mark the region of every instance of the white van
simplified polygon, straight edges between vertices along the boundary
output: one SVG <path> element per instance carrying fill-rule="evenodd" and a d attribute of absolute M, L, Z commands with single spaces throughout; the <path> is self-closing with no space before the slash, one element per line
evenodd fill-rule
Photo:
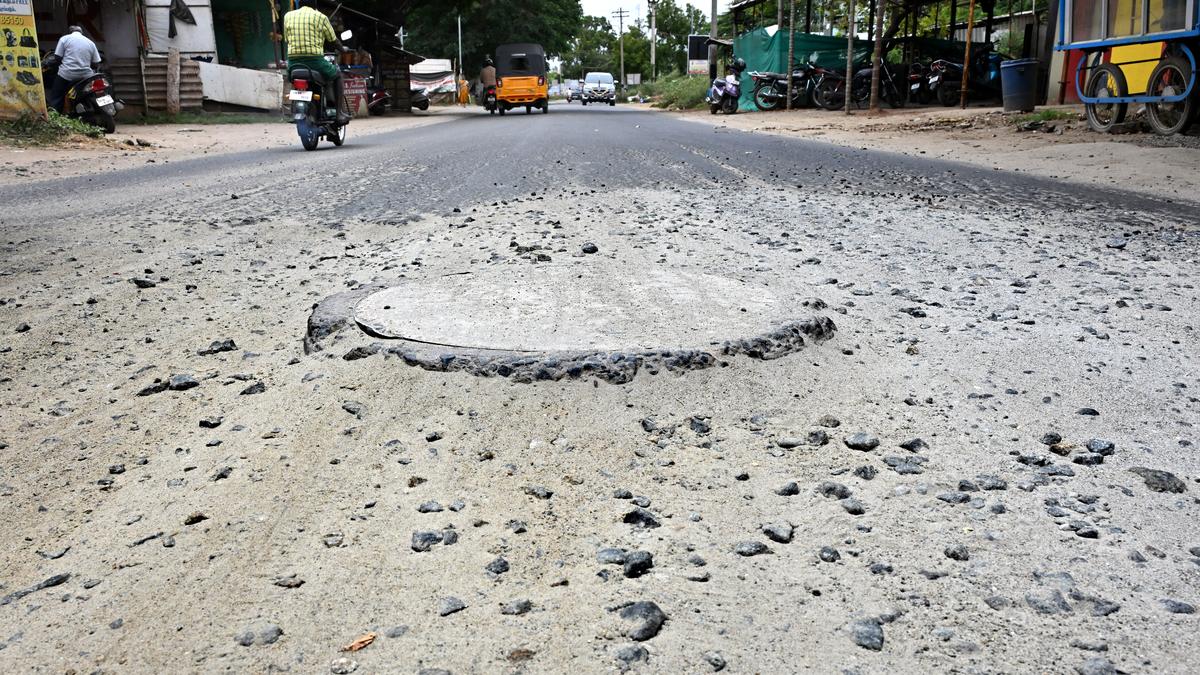
<path fill-rule="evenodd" d="M 616 102 L 616 90 L 614 78 L 609 72 L 590 72 L 585 75 L 581 100 L 583 105 L 593 102 L 607 103 L 614 106 Z"/>

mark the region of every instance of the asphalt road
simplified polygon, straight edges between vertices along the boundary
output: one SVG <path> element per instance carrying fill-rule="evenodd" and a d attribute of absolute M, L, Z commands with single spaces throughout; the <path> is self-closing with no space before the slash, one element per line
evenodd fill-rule
<path fill-rule="evenodd" d="M 465 115 L 417 129 L 351 138 L 343 148 L 255 150 L 0 188 L 0 670 L 7 672 L 664 672 L 1065 672 L 1192 672 L 1200 644 L 1200 510 L 1198 298 L 1194 281 L 1200 243 L 1193 206 L 996 171 L 725 129 L 633 108 L 555 105 L 547 115 Z M 355 294 L 379 314 L 374 336 L 347 321 L 304 346 L 319 310 Z M 519 347 L 501 366 L 454 348 Z M 534 350 L 595 347 L 578 361 Z M 390 333 L 426 341 L 417 356 Z"/>
<path fill-rule="evenodd" d="M 485 200 L 526 195 L 561 184 L 581 185 L 602 192 L 624 187 L 712 187 L 748 176 L 800 190 L 890 191 L 913 196 L 978 195 L 982 203 L 1054 203 L 1103 209 L 1107 205 L 1172 215 L 1186 215 L 1191 208 L 1125 193 L 952 163 L 835 146 L 831 144 L 708 127 L 660 114 L 621 107 L 557 104 L 549 114 L 513 112 L 503 117 L 484 115 L 474 108 L 444 124 L 360 137 L 352 133 L 342 149 L 323 142 L 318 151 L 307 153 L 299 147 L 216 155 L 88 177 L 32 182 L 0 189 L 0 202 L 29 204 L 33 209 L 0 214 L 0 222 L 18 222 L 47 215 L 63 217 L 84 213 L 104 216 L 171 206 L 168 194 L 186 186 L 187 195 L 216 204 L 238 194 L 238 211 L 272 214 L 281 202 L 317 217 L 389 220 Z"/>

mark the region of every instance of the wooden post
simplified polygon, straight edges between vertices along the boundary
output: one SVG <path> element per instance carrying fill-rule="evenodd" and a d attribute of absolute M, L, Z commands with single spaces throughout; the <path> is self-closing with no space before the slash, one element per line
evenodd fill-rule
<path fill-rule="evenodd" d="M 788 27 L 789 31 L 788 46 L 788 63 L 785 72 L 788 78 L 786 108 L 789 112 L 792 108 L 793 86 L 793 79 L 791 76 L 794 66 L 795 8 L 795 0 L 790 0 L 790 13 Z"/>
<path fill-rule="evenodd" d="M 966 109 L 968 98 L 970 63 L 973 27 L 975 0 L 970 0 L 968 14 L 966 38 L 965 43 L 966 43 L 960 94 L 960 108 Z"/>
<path fill-rule="evenodd" d="M 180 54 L 178 48 L 172 47 L 168 51 L 166 85 L 167 89 L 166 94 L 166 99 L 167 113 L 170 115 L 178 115 L 181 109 L 180 102 Z"/>
<path fill-rule="evenodd" d="M 872 87 L 870 103 L 870 110 L 874 112 L 880 112 L 879 92 L 880 72 L 883 50 L 883 17 L 886 4 L 884 0 L 875 0 L 878 6 L 875 12 L 875 25 L 874 29 L 875 41 L 873 46 Z"/>

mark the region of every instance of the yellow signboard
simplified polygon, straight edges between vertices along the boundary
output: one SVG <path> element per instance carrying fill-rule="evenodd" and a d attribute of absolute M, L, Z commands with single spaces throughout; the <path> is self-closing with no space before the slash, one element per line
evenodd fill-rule
<path fill-rule="evenodd" d="M 42 81 L 41 56 L 39 52 L 32 0 L 0 0 L 0 119 L 14 119 L 30 114 L 46 117 L 46 106 L 44 85 Z"/>

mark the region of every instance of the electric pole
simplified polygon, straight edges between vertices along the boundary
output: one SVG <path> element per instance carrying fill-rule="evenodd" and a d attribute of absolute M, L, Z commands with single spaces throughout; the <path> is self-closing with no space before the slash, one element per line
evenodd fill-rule
<path fill-rule="evenodd" d="M 710 45 L 708 50 L 709 70 L 709 81 L 715 80 L 717 76 L 717 48 L 715 43 Z M 711 22 L 710 37 L 715 40 L 718 35 L 718 19 L 717 15 L 718 7 L 718 0 L 712 0 L 711 7 Z"/>
<path fill-rule="evenodd" d="M 619 25 L 619 33 L 620 73 L 620 79 L 622 91 L 625 85 L 625 75 L 623 49 L 623 21 L 630 13 L 622 8 L 612 13 L 613 17 L 618 19 Z"/>
<path fill-rule="evenodd" d="M 657 40 L 656 23 L 656 12 L 657 0 L 649 0 L 650 18 L 650 58 L 652 71 L 651 76 L 652 81 L 656 80 L 656 44 Z"/>

